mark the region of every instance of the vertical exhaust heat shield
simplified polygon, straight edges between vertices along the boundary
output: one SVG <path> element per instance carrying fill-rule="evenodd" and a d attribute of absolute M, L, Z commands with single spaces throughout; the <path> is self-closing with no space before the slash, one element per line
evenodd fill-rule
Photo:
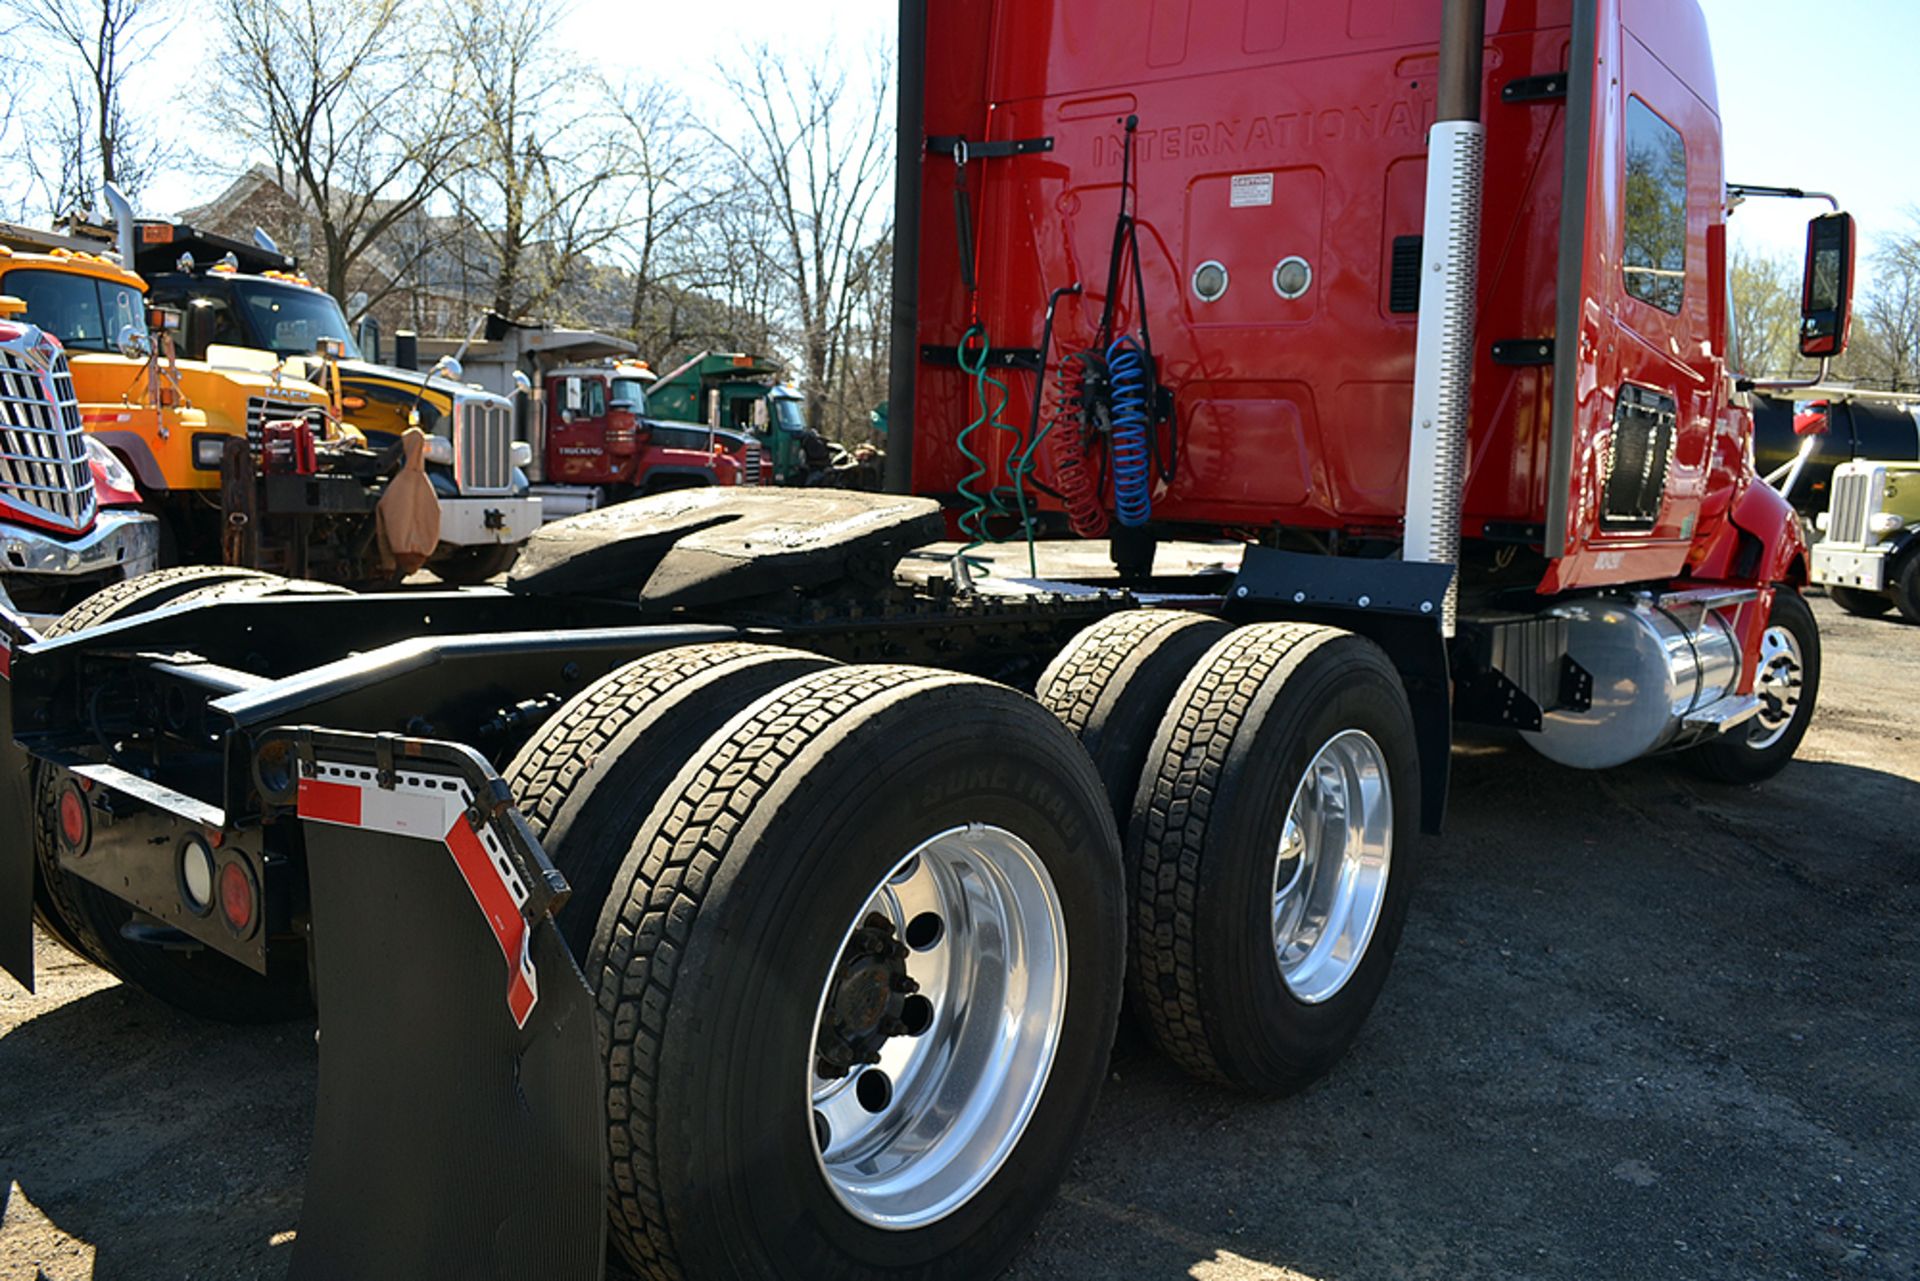
<path fill-rule="evenodd" d="M 1424 241 L 1406 502 L 1404 559 L 1455 566 L 1459 558 L 1477 308 L 1478 260 L 1485 157 L 1485 132 L 1479 120 L 1485 0 L 1450 0 L 1443 17 L 1439 120 L 1430 132 L 1424 223 Z M 1457 623 L 1457 583 L 1449 585 L 1442 612 L 1442 634 L 1452 637 Z"/>

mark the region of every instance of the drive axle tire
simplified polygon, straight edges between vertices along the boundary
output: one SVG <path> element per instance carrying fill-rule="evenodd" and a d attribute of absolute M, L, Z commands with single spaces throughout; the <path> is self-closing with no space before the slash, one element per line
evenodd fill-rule
<path fill-rule="evenodd" d="M 607 1054 L 613 1234 L 620 1251 L 645 1277 L 944 1281 L 995 1276 L 1007 1264 L 1057 1188 L 1102 1082 L 1120 1000 L 1124 929 L 1118 837 L 1093 765 L 1062 726 L 1029 698 L 974 678 L 903 667 L 840 667 L 795 680 L 733 719 L 680 772 L 635 838 L 586 967 L 599 992 L 600 1034 Z"/>
<path fill-rule="evenodd" d="M 1177 692 L 1154 740 L 1129 830 L 1127 848 L 1135 867 L 1129 982 L 1131 1003 L 1161 1049 L 1186 1071 L 1208 1081 L 1271 1094 L 1295 1091 L 1325 1073 L 1352 1043 L 1384 984 L 1405 918 L 1413 879 L 1419 779 L 1412 715 L 1397 671 L 1376 644 L 1348 632 L 1300 624 L 1263 624 L 1238 629 L 1213 647 Z"/>
<path fill-rule="evenodd" d="M 224 1022 L 257 1023 L 300 1017 L 312 1010 L 306 967 L 297 956 L 282 957 L 265 976 L 207 948 L 183 950 L 130 940 L 120 932 L 134 917 L 134 909 L 119 898 L 57 866 L 57 808 L 64 772 L 38 762 L 33 765 L 36 914 L 45 928 L 69 950 L 161 1000 L 195 1016 Z M 47 628 L 47 637 L 67 636 L 94 626 L 177 604 L 296 591 L 311 594 L 344 593 L 345 589 L 235 567 L 193 566 L 159 570 L 114 584 L 77 605 Z"/>
<path fill-rule="evenodd" d="M 1851 615 L 1864 618 L 1882 617 L 1896 607 L 1890 595 L 1840 586 L 1828 586 L 1827 591 L 1829 596 L 1842 610 Z"/>
<path fill-rule="evenodd" d="M 1232 630 L 1229 623 L 1208 615 L 1175 610 L 1132 610 L 1116 614 L 1082 631 L 1045 669 L 1036 687 L 1036 698 L 1074 733 L 1093 760 L 1114 807 L 1117 822 L 1124 827 L 1131 815 L 1135 794 L 1153 737 L 1178 688 L 1211 646 Z"/>
<path fill-rule="evenodd" d="M 1762 643 L 1754 690 L 1764 702 L 1761 712 L 1743 725 L 1684 753 L 1686 759 L 1706 778 L 1732 784 L 1754 784 L 1776 775 L 1792 758 L 1806 734 L 1816 707 L 1821 675 L 1821 652 L 1818 626 L 1810 606 L 1793 587 L 1777 586 Z"/>
<path fill-rule="evenodd" d="M 674 776 L 718 729 L 755 700 L 798 677 L 832 666 L 829 660 L 800 651 L 746 643 L 731 642 L 666 649 L 623 666 L 573 697 L 514 758 L 505 773 L 522 814 L 554 864 L 566 877 L 573 893 L 554 918 L 575 959 L 585 959 L 601 910 L 635 833 Z"/>

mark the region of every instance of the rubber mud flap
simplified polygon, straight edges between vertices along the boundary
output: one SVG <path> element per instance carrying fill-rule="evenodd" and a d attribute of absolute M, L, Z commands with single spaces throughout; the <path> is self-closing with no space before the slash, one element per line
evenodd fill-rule
<path fill-rule="evenodd" d="M 13 686 L 10 678 L 11 656 L 8 652 L 7 673 L 0 676 L 0 967 L 31 991 L 34 983 L 33 954 L 34 860 L 28 753 L 13 740 Z"/>
<path fill-rule="evenodd" d="M 587 986 L 548 916 L 533 924 L 527 955 L 537 976 L 537 998 L 522 1028 L 509 1008 L 509 976 L 501 945 L 445 842 L 309 821 L 305 830 L 320 1018 L 318 1099 L 305 1198 L 290 1273 L 291 1281 L 406 1281 L 442 1277 L 474 1281 L 599 1281 L 605 1261 L 604 1093 Z"/>

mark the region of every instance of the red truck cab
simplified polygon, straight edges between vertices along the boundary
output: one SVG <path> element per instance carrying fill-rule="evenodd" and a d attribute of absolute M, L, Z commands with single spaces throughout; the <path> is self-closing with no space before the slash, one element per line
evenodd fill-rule
<path fill-rule="evenodd" d="M 740 483 L 743 464 L 727 437 L 704 429 L 654 422 L 647 417 L 646 388 L 656 377 L 645 363 L 628 363 L 570 367 L 549 371 L 543 379 L 547 477 L 549 484 L 587 487 L 600 491 L 593 506 L 665 490 Z"/>

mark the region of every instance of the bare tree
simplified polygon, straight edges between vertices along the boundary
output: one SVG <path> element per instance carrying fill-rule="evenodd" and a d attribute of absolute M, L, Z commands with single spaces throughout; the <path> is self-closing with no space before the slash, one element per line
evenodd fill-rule
<path fill-rule="evenodd" d="M 851 93 L 845 70 L 835 67 L 831 57 L 796 69 L 764 44 L 745 58 L 745 73 L 723 65 L 720 74 L 750 126 L 743 142 L 715 131 L 714 138 L 731 158 L 739 191 L 750 193 L 777 234 L 766 253 L 795 319 L 814 427 L 821 429 L 862 276 L 873 264 L 864 251 L 874 238 L 881 197 L 891 174 L 892 118 L 885 101 L 892 76 L 883 56 L 872 72 L 870 93 Z"/>
<path fill-rule="evenodd" d="M 135 192 L 172 156 L 157 128 L 136 119 L 124 100 L 131 71 L 160 45 L 179 16 L 175 0 L 0 0 L 0 30 L 7 30 L 10 48 L 32 52 L 15 65 L 38 69 L 38 76 L 14 75 L 5 87 L 11 110 L 16 96 L 25 96 L 33 110 L 15 113 L 22 165 L 31 185 L 33 199 L 53 215 L 94 204 L 103 179 Z"/>
<path fill-rule="evenodd" d="M 1855 366 L 1861 378 L 1884 390 L 1920 392 L 1920 208 L 1910 209 L 1907 229 L 1885 236 L 1873 259 L 1875 271 L 1872 285 L 1857 311 Z"/>
<path fill-rule="evenodd" d="M 433 24 L 416 22 L 398 0 L 217 0 L 225 44 L 223 74 L 211 81 L 213 117 L 227 135 L 252 152 L 270 155 L 282 184 L 307 208 L 317 229 L 326 288 L 345 303 L 351 289 L 367 293 L 367 308 L 401 287 L 425 248 L 403 263 L 385 259 L 377 280 L 360 269 L 391 232 L 421 209 L 456 170 L 465 140 L 464 105 L 452 90 L 452 60 L 429 42 Z"/>
<path fill-rule="evenodd" d="M 605 250 L 628 226 L 635 160 L 618 102 L 599 76 L 579 72 L 573 59 L 553 45 L 554 9 L 540 0 L 449 0 L 449 25 L 456 33 L 459 99 L 473 130 L 466 146 L 467 174 L 456 195 L 463 232 L 493 269 L 492 307 L 507 316 L 544 305 L 573 278 L 584 275 L 591 256 Z"/>
<path fill-rule="evenodd" d="M 627 323 L 629 334 L 647 350 L 664 356 L 692 336 L 682 330 L 684 292 L 678 287 L 698 276 L 701 260 L 698 248 L 704 226 L 718 219 L 718 192 L 711 180 L 713 145 L 708 135 L 694 127 L 682 98 L 656 81 L 637 79 L 623 87 L 616 106 L 631 160 L 629 221 L 619 240 L 620 256 L 631 278 Z"/>
<path fill-rule="evenodd" d="M 1752 376 L 1780 376 L 1792 372 L 1796 363 L 1799 322 L 1799 268 L 1786 257 L 1735 244 L 1730 255 L 1733 330 L 1737 339 L 1740 373 Z"/>

